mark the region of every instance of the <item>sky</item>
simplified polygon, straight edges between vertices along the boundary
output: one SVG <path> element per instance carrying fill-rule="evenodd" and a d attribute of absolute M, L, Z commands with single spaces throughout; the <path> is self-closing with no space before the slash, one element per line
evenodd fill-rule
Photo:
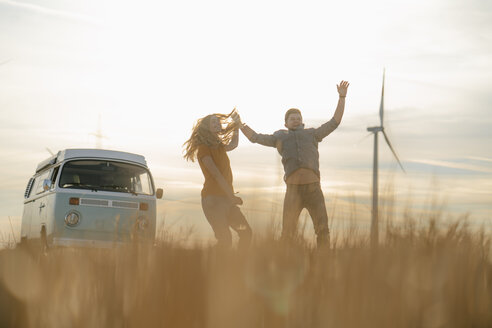
<path fill-rule="evenodd" d="M 181 145 L 188 138 L 195 119 L 215 112 L 228 113 L 236 106 L 242 119 L 258 132 L 271 133 L 283 127 L 283 115 L 289 107 L 301 108 L 306 126 L 318 126 L 332 117 L 338 97 L 335 85 L 344 79 L 350 82 L 344 119 L 338 129 L 319 145 L 322 184 L 333 231 L 352 221 L 363 229 L 367 228 L 370 209 L 373 140 L 365 128 L 377 125 L 383 69 L 386 69 L 385 100 L 385 129 L 407 173 L 400 171 L 391 153 L 380 137 L 380 185 L 382 204 L 397 217 L 409 209 L 416 211 L 442 206 L 451 217 L 469 214 L 473 223 L 487 225 L 492 213 L 492 91 L 492 3 L 486 0 L 346 1 L 109 1 L 44 0 L 38 1 L 0 0 L 0 230 L 5 238 L 11 231 L 9 217 L 17 231 L 22 213 L 24 188 L 38 163 L 60 149 L 96 147 L 97 140 L 94 135 L 100 130 L 105 137 L 100 140 L 103 148 L 139 153 L 145 156 L 158 186 L 164 187 L 164 199 L 158 203 L 159 218 L 167 231 L 195 230 L 195 234 L 211 236 L 212 232 L 201 212 L 199 196 L 203 178 L 197 164 L 184 162 Z M 243 208 L 254 230 L 260 231 L 280 217 L 284 186 L 280 159 L 274 150 L 251 144 L 241 135 L 239 148 L 230 153 L 235 188 L 245 200 Z"/>

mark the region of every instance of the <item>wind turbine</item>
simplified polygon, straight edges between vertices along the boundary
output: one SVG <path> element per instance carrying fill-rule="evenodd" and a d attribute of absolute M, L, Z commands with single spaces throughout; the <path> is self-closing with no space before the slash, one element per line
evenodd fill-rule
<path fill-rule="evenodd" d="M 377 246 L 379 238 L 378 215 L 378 133 L 381 131 L 387 144 L 392 152 L 403 172 L 405 171 L 395 151 L 392 146 L 386 133 L 384 129 L 383 123 L 384 113 L 384 92 L 385 74 L 385 70 L 383 70 L 383 80 L 381 98 L 380 106 L 379 110 L 380 122 L 380 126 L 370 127 L 367 128 L 367 131 L 374 133 L 374 144 L 373 167 L 372 205 L 371 220 L 371 246 Z"/>
<path fill-rule="evenodd" d="M 99 114 L 98 119 L 98 124 L 97 131 L 93 133 L 91 133 L 89 134 L 95 136 L 96 142 L 96 149 L 102 149 L 102 139 L 108 138 L 104 135 L 103 135 L 101 127 L 101 114 Z"/>

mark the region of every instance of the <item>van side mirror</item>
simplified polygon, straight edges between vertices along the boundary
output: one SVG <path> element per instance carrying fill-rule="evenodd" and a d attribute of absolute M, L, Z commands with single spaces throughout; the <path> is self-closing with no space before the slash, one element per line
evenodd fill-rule
<path fill-rule="evenodd" d="M 50 189 L 51 187 L 51 180 L 49 179 L 44 179 L 43 182 L 42 187 L 44 191 L 46 191 Z"/>
<path fill-rule="evenodd" d="M 163 190 L 162 188 L 158 188 L 156 191 L 156 197 L 157 199 L 161 199 L 163 195 Z"/>

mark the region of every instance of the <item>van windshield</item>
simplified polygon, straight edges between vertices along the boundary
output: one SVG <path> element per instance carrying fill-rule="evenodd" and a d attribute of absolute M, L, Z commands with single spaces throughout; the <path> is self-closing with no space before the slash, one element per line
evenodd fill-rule
<path fill-rule="evenodd" d="M 149 172 L 146 168 L 136 165 L 111 161 L 97 160 L 76 160 L 65 163 L 59 181 L 59 187 L 64 188 L 97 190 L 116 192 L 125 192 L 135 194 L 153 195 L 154 192 Z"/>

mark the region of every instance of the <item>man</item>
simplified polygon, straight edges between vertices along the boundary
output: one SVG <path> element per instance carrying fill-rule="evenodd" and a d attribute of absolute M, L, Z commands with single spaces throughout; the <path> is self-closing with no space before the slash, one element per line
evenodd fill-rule
<path fill-rule="evenodd" d="M 283 210 L 282 239 L 290 239 L 295 236 L 299 215 L 303 208 L 307 209 L 312 219 L 317 237 L 317 246 L 329 246 L 329 234 L 328 221 L 324 198 L 320 185 L 319 157 L 318 144 L 325 137 L 336 129 L 340 123 L 344 112 L 345 100 L 349 84 L 346 80 L 341 82 L 337 87 L 339 95 L 338 104 L 332 119 L 319 127 L 305 129 L 300 110 L 295 108 L 289 109 L 285 115 L 285 126 L 288 130 L 279 130 L 270 135 L 257 133 L 247 125 L 242 124 L 241 131 L 251 142 L 276 148 L 281 155 L 285 173 L 284 178 L 287 187 L 284 202 Z M 240 121 L 238 114 L 236 118 Z"/>

